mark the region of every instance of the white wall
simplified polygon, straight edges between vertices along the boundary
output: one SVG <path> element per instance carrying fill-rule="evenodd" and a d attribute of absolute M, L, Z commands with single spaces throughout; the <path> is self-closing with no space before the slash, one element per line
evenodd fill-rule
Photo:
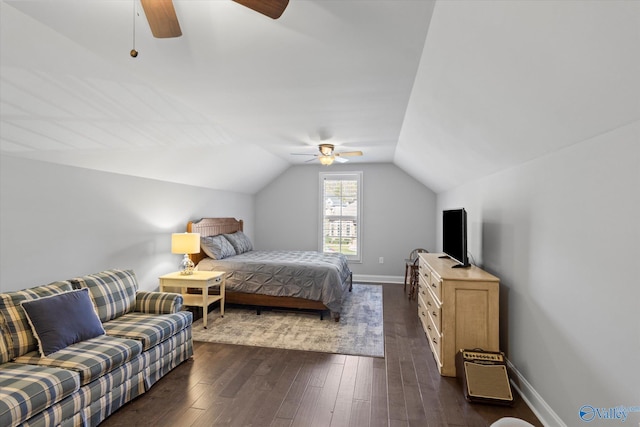
<path fill-rule="evenodd" d="M 423 247 L 431 251 L 435 249 L 436 198 L 432 191 L 412 178 L 393 164 L 349 164 L 324 167 L 317 165 L 294 166 L 278 177 L 256 195 L 256 233 L 255 244 L 258 249 L 287 249 L 318 250 L 319 192 L 319 172 L 324 171 L 363 171 L 363 226 L 362 231 L 363 263 L 350 263 L 352 271 L 363 280 L 368 276 L 377 280 L 402 281 L 404 274 L 404 260 L 414 248 Z M 384 257 L 384 264 L 379 264 L 379 257 Z"/>
<path fill-rule="evenodd" d="M 253 196 L 237 193 L 219 191 L 41 162 L 1 156 L 0 181 L 0 292 L 16 290 L 96 272 L 110 268 L 130 268 L 135 271 L 142 289 L 156 289 L 158 275 L 177 270 L 181 257 L 170 253 L 170 233 L 186 231 L 186 222 L 208 216 L 232 216 L 244 219 L 248 235 L 253 237 Z"/>
<path fill-rule="evenodd" d="M 640 122 L 635 122 L 552 154 L 445 192 L 438 195 L 438 210 L 462 205 L 468 210 L 470 252 L 483 267 L 501 278 L 501 346 L 525 380 L 525 391 L 548 425 L 582 425 L 578 410 L 584 405 L 605 408 L 640 405 L 640 283 L 636 268 L 640 255 Z M 636 425 L 640 420 L 640 413 L 631 413 L 626 425 Z M 603 425 L 605 421 L 596 419 L 592 425 Z"/>

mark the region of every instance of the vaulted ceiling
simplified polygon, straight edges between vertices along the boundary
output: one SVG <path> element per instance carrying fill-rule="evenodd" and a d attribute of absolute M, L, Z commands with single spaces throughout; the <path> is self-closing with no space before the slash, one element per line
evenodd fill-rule
<path fill-rule="evenodd" d="M 291 165 L 303 163 L 311 158 L 290 153 L 316 153 L 319 142 L 333 143 L 338 150 L 362 150 L 365 155 L 350 162 L 392 162 L 437 192 L 548 154 L 640 119 L 640 1 L 572 1 L 292 0 L 280 19 L 275 21 L 228 0 L 195 1 L 173 0 L 183 35 L 173 39 L 153 39 L 140 4 L 134 0 L 15 1 L 1 1 L 0 149 L 3 154 L 217 189 L 253 194 Z M 128 54 L 134 44 L 140 55 L 134 59 Z"/>

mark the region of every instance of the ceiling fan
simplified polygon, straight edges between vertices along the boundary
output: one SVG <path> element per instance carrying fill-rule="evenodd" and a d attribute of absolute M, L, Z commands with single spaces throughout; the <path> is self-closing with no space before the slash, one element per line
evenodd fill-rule
<path fill-rule="evenodd" d="M 363 151 L 337 152 L 334 151 L 335 148 L 333 144 L 321 144 L 318 146 L 319 154 L 295 153 L 290 153 L 293 155 L 301 155 L 312 156 L 318 158 L 319 162 L 323 165 L 331 165 L 335 161 L 340 163 L 344 163 L 349 160 L 344 157 L 359 156 L 363 156 Z M 312 161 L 316 159 L 311 159 L 308 161 Z"/>
<path fill-rule="evenodd" d="M 178 37 L 182 35 L 181 29 L 175 11 L 172 0 L 141 0 L 143 8 L 151 29 L 153 36 L 157 38 L 165 38 Z M 289 0 L 232 0 L 236 2 L 273 19 L 277 19 L 281 16 L 288 4 Z"/>

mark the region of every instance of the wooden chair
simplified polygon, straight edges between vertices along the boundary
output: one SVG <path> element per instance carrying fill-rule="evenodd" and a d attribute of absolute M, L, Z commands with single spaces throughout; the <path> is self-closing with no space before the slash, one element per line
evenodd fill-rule
<path fill-rule="evenodd" d="M 411 299 L 415 298 L 417 291 L 419 275 L 418 274 L 418 253 L 428 253 L 427 249 L 418 248 L 411 251 L 409 258 L 405 259 L 405 270 L 404 291 L 406 294 L 407 283 L 409 286 L 409 298 Z"/>

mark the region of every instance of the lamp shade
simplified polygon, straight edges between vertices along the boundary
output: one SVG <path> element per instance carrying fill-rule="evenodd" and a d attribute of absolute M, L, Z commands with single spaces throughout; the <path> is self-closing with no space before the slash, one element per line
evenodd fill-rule
<path fill-rule="evenodd" d="M 172 233 L 171 249 L 172 253 L 181 254 L 192 254 L 200 252 L 200 233 Z"/>

